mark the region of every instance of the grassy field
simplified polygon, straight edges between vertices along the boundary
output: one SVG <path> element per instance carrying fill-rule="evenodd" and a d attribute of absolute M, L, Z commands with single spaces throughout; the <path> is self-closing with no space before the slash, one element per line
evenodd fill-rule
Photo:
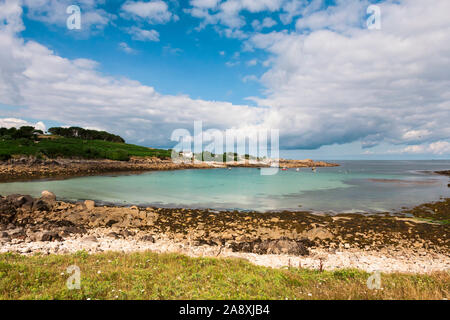
<path fill-rule="evenodd" d="M 370 274 L 355 270 L 327 271 L 321 272 L 295 268 L 280 270 L 255 266 L 243 260 L 195 258 L 172 254 L 139 253 L 131 254 L 109 253 L 90 255 L 82 251 L 72 255 L 31 256 L 27 257 L 9 253 L 0 255 L 0 299 L 165 299 L 359 299 L 441 299 L 449 297 L 450 283 L 450 274 L 445 272 L 428 275 L 381 274 L 382 290 L 369 290 L 366 284 Z M 77 290 L 67 290 L 66 282 L 70 275 L 66 270 L 69 265 L 77 265 L 81 271 L 81 288 Z"/>
<path fill-rule="evenodd" d="M 89 159 L 103 159 L 120 160 L 124 161 L 128 160 L 130 156 L 155 157 L 163 158 L 170 157 L 172 151 L 159 149 L 150 149 L 145 147 L 123 143 L 119 143 L 97 140 L 86 140 L 71 138 L 60 138 L 58 139 L 44 139 L 37 142 L 26 139 L 8 140 L 0 141 L 0 158 L 6 158 L 15 155 L 28 155 L 40 157 L 56 158 L 57 157 L 71 158 L 75 157 Z"/>

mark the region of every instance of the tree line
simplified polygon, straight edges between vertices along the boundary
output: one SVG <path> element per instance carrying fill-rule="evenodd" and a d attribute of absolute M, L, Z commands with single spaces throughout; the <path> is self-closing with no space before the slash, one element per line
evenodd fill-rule
<path fill-rule="evenodd" d="M 84 140 L 97 140 L 120 143 L 125 143 L 125 140 L 121 137 L 117 135 L 112 134 L 105 131 L 101 131 L 85 129 L 78 127 L 63 128 L 61 127 L 53 127 L 48 130 L 50 134 L 68 138 L 76 138 Z M 41 130 L 37 129 L 32 126 L 23 126 L 19 128 L 13 127 L 9 128 L 0 127 L 0 140 L 15 140 L 22 139 L 35 140 L 39 140 L 39 135 L 43 135 L 45 133 Z"/>
<path fill-rule="evenodd" d="M 71 127 L 67 128 L 57 127 L 53 127 L 48 130 L 51 134 L 61 136 L 67 138 L 77 138 L 85 140 L 99 140 L 112 142 L 123 143 L 126 141 L 122 137 L 109 133 L 105 131 L 101 131 L 85 129 L 78 127 Z"/>
<path fill-rule="evenodd" d="M 42 130 L 35 129 L 34 127 L 30 126 L 23 126 L 19 128 L 11 127 L 12 128 L 7 128 L 1 127 L 0 130 L 0 137 L 4 140 L 10 140 L 25 139 L 36 140 L 38 135 L 43 134 Z"/>

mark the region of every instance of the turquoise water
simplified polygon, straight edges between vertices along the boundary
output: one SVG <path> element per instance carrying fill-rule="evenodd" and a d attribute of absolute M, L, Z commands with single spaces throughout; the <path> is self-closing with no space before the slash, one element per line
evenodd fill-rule
<path fill-rule="evenodd" d="M 0 183 L 0 195 L 16 193 L 38 196 L 42 190 L 49 190 L 55 193 L 59 199 L 72 200 L 88 199 L 117 204 L 136 204 L 171 207 L 255 210 L 261 211 L 272 210 L 305 210 L 335 212 L 375 212 L 408 207 L 450 196 L 449 178 L 424 171 L 450 169 L 450 161 L 337 161 L 342 166 L 333 168 L 318 168 L 316 174 L 309 169 L 281 171 L 274 176 L 261 176 L 259 169 L 247 168 L 170 171 L 153 172 L 135 175 L 82 177 L 73 179 L 4 183 Z"/>

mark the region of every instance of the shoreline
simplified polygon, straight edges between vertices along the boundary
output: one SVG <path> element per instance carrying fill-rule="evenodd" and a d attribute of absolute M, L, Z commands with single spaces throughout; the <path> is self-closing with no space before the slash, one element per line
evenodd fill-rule
<path fill-rule="evenodd" d="M 394 215 L 380 215 L 340 214 L 334 216 L 318 215 L 307 212 L 247 212 L 188 209 L 100 206 L 89 200 L 75 203 L 57 201 L 55 196 L 49 192 L 43 192 L 43 197 L 34 199 L 29 196 L 12 195 L 0 198 L 0 252 L 13 252 L 30 255 L 40 252 L 44 254 L 66 254 L 84 250 L 90 253 L 110 251 L 136 252 L 150 250 L 156 252 L 173 252 L 193 256 L 240 258 L 248 260 L 254 264 L 277 268 L 300 265 L 304 268 L 332 270 L 344 268 L 355 268 L 367 271 L 426 273 L 450 269 L 450 199 L 422 205 Z"/>
<path fill-rule="evenodd" d="M 0 182 L 15 182 L 20 181 L 24 182 L 45 179 L 56 179 L 56 180 L 87 176 L 108 175 L 137 174 L 155 171 L 170 171 L 192 169 L 241 168 L 239 167 L 252 168 L 265 168 L 270 167 L 270 163 L 249 161 L 226 163 L 205 162 L 197 163 L 175 163 L 171 160 L 163 160 L 156 158 L 143 158 L 133 157 L 128 161 L 98 160 L 53 159 L 43 160 L 39 160 L 32 158 L 18 158 L 0 162 Z M 280 159 L 279 164 L 279 168 L 302 168 L 325 167 L 335 167 L 340 165 L 334 163 L 330 163 L 322 161 L 314 161 L 309 159 L 303 160 L 290 160 Z"/>

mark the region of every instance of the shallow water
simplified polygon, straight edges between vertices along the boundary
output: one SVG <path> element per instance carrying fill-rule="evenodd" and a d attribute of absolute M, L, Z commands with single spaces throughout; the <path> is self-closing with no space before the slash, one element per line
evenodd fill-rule
<path fill-rule="evenodd" d="M 167 207 L 181 207 L 250 210 L 305 210 L 335 212 L 380 212 L 408 207 L 450 196 L 449 178 L 424 171 L 430 171 L 450 169 L 450 161 L 336 161 L 341 167 L 325 168 L 318 168 L 315 173 L 308 169 L 281 171 L 272 176 L 261 176 L 259 169 L 249 168 L 168 171 L 151 172 L 137 175 L 103 176 L 85 177 L 60 180 L 0 183 L 0 195 L 16 193 L 38 196 L 42 190 L 49 190 L 55 193 L 59 199 L 72 200 L 88 199 L 119 204 L 137 204 Z"/>

